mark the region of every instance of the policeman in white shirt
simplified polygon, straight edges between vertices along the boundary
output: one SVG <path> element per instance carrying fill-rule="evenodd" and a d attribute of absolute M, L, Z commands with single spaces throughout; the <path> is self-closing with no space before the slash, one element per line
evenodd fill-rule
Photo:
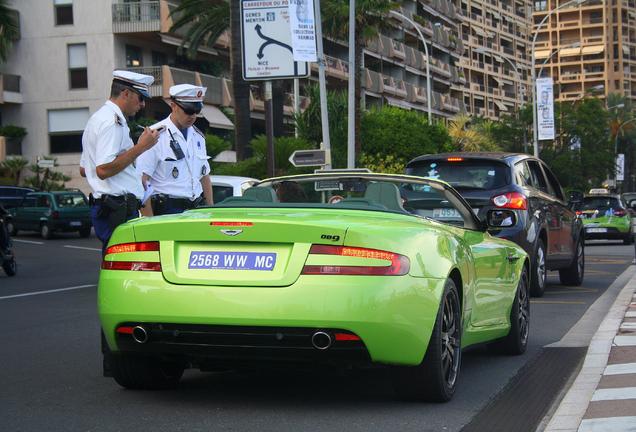
<path fill-rule="evenodd" d="M 213 205 L 212 188 L 209 176 L 210 170 L 204 135 L 193 125 L 202 108 L 206 88 L 187 84 L 179 84 L 169 88 L 171 113 L 167 118 L 152 126 L 151 130 L 163 129 L 157 145 L 140 156 L 136 166 L 147 193 L 151 194 L 151 209 L 147 204 L 141 212 L 145 215 L 156 215 L 180 213 L 203 204 Z"/>
<path fill-rule="evenodd" d="M 91 216 L 96 235 L 102 242 L 104 251 L 115 228 L 130 219 L 138 217 L 141 198 L 144 192 L 142 184 L 133 164 L 140 155 L 154 146 L 159 138 L 159 132 L 146 128 L 139 138 L 136 146 L 131 140 L 126 118 L 134 115 L 145 106 L 144 98 L 151 98 L 148 89 L 154 77 L 127 71 L 114 71 L 109 100 L 96 112 L 91 116 L 85 128 L 82 138 L 83 150 L 80 165 L 80 170 L 86 178 L 93 191 L 90 197 Z"/>

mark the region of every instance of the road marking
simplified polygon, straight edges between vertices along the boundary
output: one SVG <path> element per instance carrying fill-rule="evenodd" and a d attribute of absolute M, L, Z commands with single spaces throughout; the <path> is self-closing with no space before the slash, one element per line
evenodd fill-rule
<path fill-rule="evenodd" d="M 97 248 L 84 247 L 78 246 L 68 245 L 64 245 L 65 248 L 77 249 L 86 250 L 97 251 L 101 252 L 102 250 L 103 249 Z"/>
<path fill-rule="evenodd" d="M 634 424 L 636 424 L 636 416 L 628 416 L 624 417 L 610 417 L 606 418 L 584 419 L 580 424 L 578 432 L 603 432 L 607 431 L 616 432 L 623 432 L 634 431 Z"/>
<path fill-rule="evenodd" d="M 636 322 L 623 322 L 620 327 L 621 330 L 636 330 Z"/>
<path fill-rule="evenodd" d="M 625 317 L 630 318 L 636 318 L 636 311 L 628 311 L 627 313 L 626 311 Z"/>
<path fill-rule="evenodd" d="M 43 245 L 45 243 L 43 242 L 33 241 L 17 239 L 12 239 L 12 242 L 22 243 L 31 244 Z"/>
<path fill-rule="evenodd" d="M 600 401 L 617 400 L 636 399 L 636 387 L 625 387 L 621 388 L 615 388 L 597 389 L 594 393 L 592 397 L 591 401 Z"/>
<path fill-rule="evenodd" d="M 623 364 L 616 364 L 608 365 L 604 371 L 604 375 L 613 375 L 632 374 L 636 374 L 636 363 L 625 363 Z"/>
<path fill-rule="evenodd" d="M 594 274 L 601 275 L 606 274 L 604 275 L 610 274 L 615 275 L 616 273 L 617 272 L 612 272 L 599 270 L 595 270 L 585 269 L 585 274 Z"/>
<path fill-rule="evenodd" d="M 624 336 L 618 335 L 614 337 L 614 342 L 612 343 L 616 346 L 636 346 L 636 336 Z"/>
<path fill-rule="evenodd" d="M 572 289 L 553 291 L 546 291 L 545 294 L 569 294 L 588 293 L 593 293 L 598 292 L 598 289 L 584 288 L 572 288 Z"/>
<path fill-rule="evenodd" d="M 74 290 L 92 287 L 97 286 L 94 284 L 87 285 L 83 285 L 71 287 L 56 289 L 43 291 L 39 291 L 21 294 L 0 297 L 0 300 L 10 299 L 15 298 L 22 297 L 39 295 L 60 292 Z"/>
<path fill-rule="evenodd" d="M 586 262 L 593 263 L 614 264 L 624 264 L 630 261 L 628 260 L 613 259 L 601 258 L 587 258 L 586 256 Z"/>
<path fill-rule="evenodd" d="M 539 304 L 570 304 L 574 305 L 587 304 L 586 302 L 582 301 L 563 301 L 553 300 L 555 301 L 549 300 L 531 300 L 530 303 Z"/>

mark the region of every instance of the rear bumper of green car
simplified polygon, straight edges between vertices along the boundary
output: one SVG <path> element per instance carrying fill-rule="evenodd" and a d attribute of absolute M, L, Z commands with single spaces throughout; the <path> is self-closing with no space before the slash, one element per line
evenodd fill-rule
<path fill-rule="evenodd" d="M 631 219 L 628 215 L 624 217 L 615 217 L 611 218 L 605 217 L 587 220 L 583 220 L 585 233 L 587 239 L 621 239 L 631 234 Z"/>
<path fill-rule="evenodd" d="M 130 351 L 155 355 L 174 356 L 199 364 L 213 358 L 284 358 L 297 361 L 306 357 L 355 354 L 356 359 L 365 358 L 376 363 L 415 365 L 422 361 L 432 332 L 445 280 L 417 278 L 409 276 L 301 276 L 291 285 L 284 287 L 240 287 L 170 284 L 157 272 L 114 271 L 102 270 L 99 283 L 98 308 L 103 331 L 110 349 L 113 353 Z M 312 343 L 312 336 L 318 331 L 325 331 L 333 341 L 328 349 L 318 351 Z M 138 326 L 148 332 L 148 342 L 137 343 L 129 331 Z"/>

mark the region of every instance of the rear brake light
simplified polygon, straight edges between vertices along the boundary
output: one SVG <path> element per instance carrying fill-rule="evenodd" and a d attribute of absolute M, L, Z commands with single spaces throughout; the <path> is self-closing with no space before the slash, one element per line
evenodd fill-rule
<path fill-rule="evenodd" d="M 104 260 L 101 265 L 101 269 L 106 270 L 142 271 L 161 271 L 161 262 L 145 261 L 108 261 Z M 108 247 L 106 251 L 106 255 L 110 255 L 115 254 L 131 252 L 157 252 L 160 250 L 160 246 L 159 242 L 137 242 L 135 243 L 128 243 L 118 244 Z"/>
<path fill-rule="evenodd" d="M 399 276 L 407 274 L 410 268 L 410 262 L 408 257 L 398 254 L 390 252 L 372 249 L 342 246 L 320 245 L 312 245 L 309 253 L 311 254 L 344 256 L 385 260 L 391 264 L 384 266 L 361 266 L 339 265 L 305 265 L 301 274 L 310 275 L 374 275 Z"/>
<path fill-rule="evenodd" d="M 336 333 L 334 334 L 336 342 L 337 341 L 360 341 L 361 339 L 360 337 L 354 334 L 348 333 Z"/>
<path fill-rule="evenodd" d="M 626 215 L 626 211 L 622 209 L 619 209 L 614 211 L 614 216 L 621 217 L 625 216 Z"/>
<path fill-rule="evenodd" d="M 209 223 L 212 226 L 253 226 L 253 222 L 229 221 L 214 221 Z"/>
<path fill-rule="evenodd" d="M 125 261 L 103 261 L 101 268 L 104 270 L 114 270 L 137 271 L 161 271 L 161 262 L 147 262 Z"/>
<path fill-rule="evenodd" d="M 130 252 L 140 252 L 155 251 L 159 251 L 159 242 L 138 242 L 134 243 L 130 243 L 118 244 L 108 247 L 106 251 L 106 255 L 111 254 Z"/>
<path fill-rule="evenodd" d="M 460 162 L 464 160 L 464 158 L 460 157 L 448 157 L 447 160 L 449 162 Z"/>
<path fill-rule="evenodd" d="M 516 192 L 512 192 L 496 196 L 492 198 L 492 202 L 499 208 L 505 208 L 523 210 L 527 210 L 527 200 L 526 196 L 520 193 Z"/>

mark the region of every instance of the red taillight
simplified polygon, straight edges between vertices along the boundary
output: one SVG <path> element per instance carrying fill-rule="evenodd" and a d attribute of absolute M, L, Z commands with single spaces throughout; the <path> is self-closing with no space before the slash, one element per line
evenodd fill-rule
<path fill-rule="evenodd" d="M 161 262 L 148 262 L 126 261 L 103 261 L 101 268 L 105 270 L 115 270 L 138 271 L 161 271 Z"/>
<path fill-rule="evenodd" d="M 101 269 L 106 270 L 142 271 L 161 271 L 161 262 L 133 261 L 108 261 L 104 260 L 101 265 Z M 127 243 L 114 245 L 107 248 L 106 255 L 133 252 L 158 252 L 160 248 L 159 242 L 137 242 L 135 243 Z"/>
<path fill-rule="evenodd" d="M 460 162 L 464 160 L 464 158 L 460 157 L 448 157 L 447 160 L 449 162 Z"/>
<path fill-rule="evenodd" d="M 492 198 L 492 202 L 499 208 L 505 208 L 523 210 L 527 210 L 527 200 L 526 196 L 520 193 L 516 192 L 512 192 L 496 196 Z"/>
<path fill-rule="evenodd" d="M 135 243 L 129 243 L 119 244 L 108 247 L 106 251 L 106 255 L 111 254 L 130 252 L 138 252 L 159 251 L 159 242 L 137 242 Z"/>
<path fill-rule="evenodd" d="M 386 260 L 391 264 L 384 266 L 316 265 L 305 265 L 301 274 L 310 275 L 368 275 L 399 276 L 407 274 L 410 268 L 410 260 L 405 256 L 390 252 L 372 249 L 342 246 L 320 245 L 312 245 L 309 254 L 331 255 Z"/>
<path fill-rule="evenodd" d="M 210 223 L 211 226 L 253 226 L 253 222 L 230 221 L 224 222 L 226 221 L 215 221 Z"/>
<path fill-rule="evenodd" d="M 335 340 L 338 341 L 360 341 L 361 339 L 360 337 L 354 334 L 348 333 L 335 333 Z"/>
<path fill-rule="evenodd" d="M 132 334 L 133 332 L 133 327 L 129 326 L 121 326 L 116 329 L 116 332 L 122 334 Z"/>
<path fill-rule="evenodd" d="M 577 216 L 582 214 L 582 211 L 577 211 L 575 212 Z"/>
<path fill-rule="evenodd" d="M 626 211 L 622 209 L 618 209 L 614 211 L 614 216 L 621 217 L 625 216 L 626 215 Z"/>

